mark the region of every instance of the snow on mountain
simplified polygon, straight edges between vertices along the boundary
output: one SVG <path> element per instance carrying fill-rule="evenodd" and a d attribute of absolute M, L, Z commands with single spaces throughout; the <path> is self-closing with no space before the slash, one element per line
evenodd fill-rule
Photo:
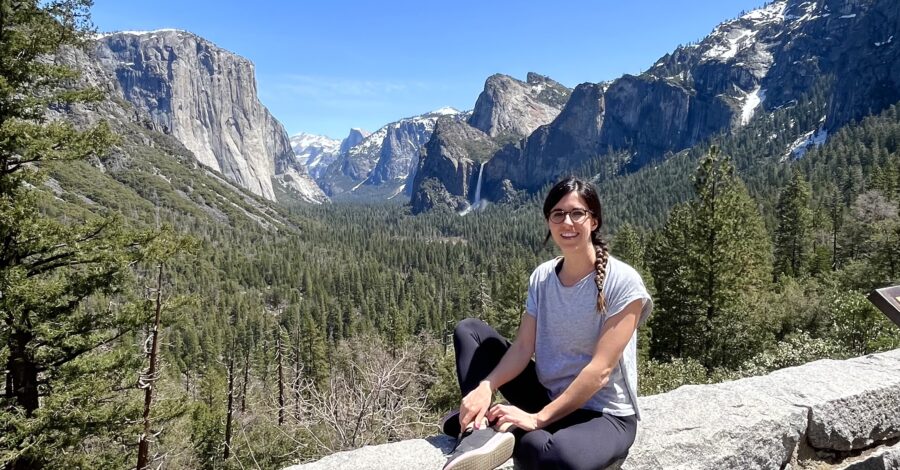
<path fill-rule="evenodd" d="M 434 124 L 440 117 L 457 115 L 461 112 L 451 107 L 444 107 L 425 114 L 406 118 L 388 124 L 369 135 L 359 144 L 349 149 L 346 156 L 351 171 L 350 175 L 361 182 L 378 185 L 390 181 L 397 180 L 401 183 L 405 182 L 413 170 L 418 159 L 420 149 L 428 141 L 434 128 Z M 356 191 L 361 185 L 356 184 L 350 191 Z"/>
<path fill-rule="evenodd" d="M 335 161 L 339 156 L 340 152 L 341 141 L 324 136 L 304 133 L 298 133 L 290 138 L 290 142 L 298 163 L 306 167 L 308 172 L 314 179 L 318 179 L 322 175 L 329 165 Z"/>
<path fill-rule="evenodd" d="M 739 53 L 752 50 L 755 45 L 759 42 L 757 36 L 764 30 L 764 26 L 771 24 L 777 24 L 785 21 L 785 9 L 787 5 L 786 0 L 782 0 L 745 14 L 738 18 L 718 25 L 713 31 L 701 44 L 702 58 L 706 60 L 727 61 L 735 58 Z"/>
<path fill-rule="evenodd" d="M 742 108 L 741 121 L 741 125 L 746 125 L 754 115 L 756 110 L 765 98 L 765 89 L 762 89 L 761 86 L 757 86 L 754 90 L 747 94 Z"/>
<path fill-rule="evenodd" d="M 821 128 L 809 132 L 800 137 L 794 142 L 790 146 L 787 153 L 781 157 L 781 161 L 784 161 L 791 157 L 796 158 L 802 158 L 806 152 L 812 148 L 821 146 L 827 141 L 828 135 L 828 130 Z"/>

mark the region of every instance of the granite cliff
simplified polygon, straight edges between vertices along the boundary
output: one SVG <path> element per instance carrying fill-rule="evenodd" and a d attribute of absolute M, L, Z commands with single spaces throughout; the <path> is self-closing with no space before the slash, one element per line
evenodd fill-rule
<path fill-rule="evenodd" d="M 295 160 L 289 139 L 283 127 L 258 100 L 253 65 L 247 60 L 189 32 L 177 30 L 160 30 L 148 32 L 122 32 L 98 36 L 95 54 L 101 65 L 113 73 L 125 100 L 147 112 L 155 129 L 175 137 L 194 154 L 199 162 L 221 173 L 228 179 L 258 195 L 274 201 L 273 181 L 279 182 L 302 199 L 312 202 L 322 202 L 326 197 L 308 175 L 305 168 Z"/>
<path fill-rule="evenodd" d="M 478 183 L 487 162 L 499 154 L 518 154 L 519 142 L 537 129 L 555 119 L 570 98 L 571 90 L 547 77 L 534 73 L 528 73 L 526 83 L 500 73 L 489 77 L 470 117 L 466 120 L 442 120 L 425 148 L 425 152 L 418 163 L 416 177 L 413 181 L 411 203 L 414 213 L 441 207 L 464 212 L 482 200 L 478 190 Z"/>
<path fill-rule="evenodd" d="M 414 178 L 420 153 L 424 145 L 430 139 L 437 120 L 446 117 L 459 116 L 460 112 L 452 108 L 442 108 L 425 114 L 406 118 L 387 124 L 371 134 L 366 133 L 354 128 L 348 137 L 342 142 L 339 153 L 329 167 L 315 179 L 329 196 L 340 199 L 367 200 L 382 200 L 409 193 L 408 187 Z"/>

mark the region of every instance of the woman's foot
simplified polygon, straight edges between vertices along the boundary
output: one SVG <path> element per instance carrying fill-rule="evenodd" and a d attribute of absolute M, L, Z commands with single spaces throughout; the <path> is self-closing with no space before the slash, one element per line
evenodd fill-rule
<path fill-rule="evenodd" d="M 449 456 L 442 470 L 491 470 L 502 464 L 511 457 L 516 439 L 512 433 L 498 431 L 489 426 L 485 426 L 475 431 L 470 427 L 461 435 L 455 449 Z"/>

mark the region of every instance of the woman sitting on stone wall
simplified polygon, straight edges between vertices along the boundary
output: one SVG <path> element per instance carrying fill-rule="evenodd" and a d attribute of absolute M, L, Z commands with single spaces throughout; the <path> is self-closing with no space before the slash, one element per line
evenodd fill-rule
<path fill-rule="evenodd" d="M 441 426 L 446 434 L 460 438 L 455 450 L 449 457 L 444 469 L 493 469 L 513 455 L 518 469 L 602 469 L 625 455 L 634 441 L 639 413 L 637 405 L 636 330 L 652 311 L 652 301 L 640 276 L 633 268 L 611 256 L 600 235 L 602 208 L 595 189 L 586 182 L 570 176 L 556 184 L 549 192 L 542 209 L 549 229 L 545 243 L 551 236 L 563 255 L 539 265 L 530 276 L 526 306 L 515 340 L 511 343 L 484 322 L 472 318 L 461 321 L 454 332 L 457 372 L 463 398 L 459 410 L 446 417 Z M 491 404 L 495 391 L 499 390 L 508 404 Z"/>

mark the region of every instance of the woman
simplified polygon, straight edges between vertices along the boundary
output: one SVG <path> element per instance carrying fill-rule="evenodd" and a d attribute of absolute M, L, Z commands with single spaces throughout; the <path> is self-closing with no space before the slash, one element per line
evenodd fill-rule
<path fill-rule="evenodd" d="M 514 455 L 518 469 L 601 469 L 625 456 L 634 440 L 639 412 L 637 405 L 636 330 L 652 311 L 652 302 L 640 276 L 633 268 L 611 256 L 600 234 L 603 213 L 596 191 L 585 181 L 569 176 L 555 185 L 548 194 L 542 209 L 549 229 L 545 243 L 551 237 L 563 255 L 539 265 L 530 276 L 526 307 L 515 340 L 511 343 L 486 324 L 473 318 L 461 321 L 454 333 L 458 377 L 463 396 L 459 411 L 443 423 L 444 432 L 454 436 L 466 429 L 444 469 L 491 469 Z M 491 405 L 492 395 L 498 389 L 509 403 Z"/>

